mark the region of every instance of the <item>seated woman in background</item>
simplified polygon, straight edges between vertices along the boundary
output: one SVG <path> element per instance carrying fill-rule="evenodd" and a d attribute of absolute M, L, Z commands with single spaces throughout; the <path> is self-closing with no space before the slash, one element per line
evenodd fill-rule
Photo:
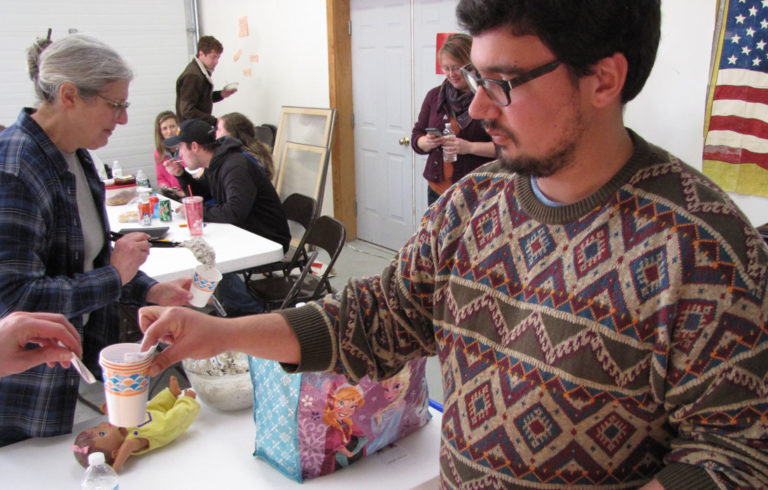
<path fill-rule="evenodd" d="M 177 178 L 169 172 L 165 167 L 165 162 L 170 159 L 178 159 L 178 147 L 174 148 L 169 148 L 162 144 L 164 140 L 176 135 L 178 131 L 178 122 L 177 117 L 173 111 L 163 111 L 157 115 L 155 122 L 155 147 L 154 156 L 157 184 L 160 188 L 160 192 L 167 197 L 178 199 L 184 197 L 185 193 L 181 188 Z"/>
<path fill-rule="evenodd" d="M 247 117 L 240 113 L 234 112 L 223 116 L 218 119 L 216 137 L 230 136 L 241 141 L 243 145 L 243 153 L 252 161 L 260 165 L 264 170 L 268 179 L 273 183 L 274 171 L 274 167 L 270 148 L 257 139 L 254 125 Z"/>

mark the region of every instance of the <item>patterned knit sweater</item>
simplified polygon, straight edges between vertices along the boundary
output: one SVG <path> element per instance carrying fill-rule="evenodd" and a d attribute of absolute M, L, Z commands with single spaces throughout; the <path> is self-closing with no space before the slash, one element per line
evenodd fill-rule
<path fill-rule="evenodd" d="M 666 488 L 768 487 L 768 402 L 765 385 L 768 362 L 766 271 L 768 251 L 761 238 L 724 193 L 703 175 L 630 132 L 635 148 L 633 156 L 611 181 L 583 201 L 562 207 L 547 207 L 534 196 L 529 181 L 492 162 L 460 181 L 427 212 L 417 232 L 381 276 L 350 281 L 343 292 L 303 308 L 282 312 L 299 337 L 303 359 L 297 370 L 336 370 L 355 378 L 392 376 L 408 358 L 437 354 L 441 362 L 445 394 L 440 461 L 444 488 L 557 488 L 561 486 L 633 488 L 657 477 Z"/>

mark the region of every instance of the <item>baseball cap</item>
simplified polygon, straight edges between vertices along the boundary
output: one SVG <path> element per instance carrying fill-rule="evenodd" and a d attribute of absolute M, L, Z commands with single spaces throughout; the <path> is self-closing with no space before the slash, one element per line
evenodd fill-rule
<path fill-rule="evenodd" d="M 168 147 L 173 147 L 182 142 L 188 143 L 195 142 L 199 144 L 207 144 L 215 142 L 216 138 L 216 129 L 204 121 L 197 119 L 190 119 L 181 123 L 178 134 L 164 140 L 163 144 Z"/>

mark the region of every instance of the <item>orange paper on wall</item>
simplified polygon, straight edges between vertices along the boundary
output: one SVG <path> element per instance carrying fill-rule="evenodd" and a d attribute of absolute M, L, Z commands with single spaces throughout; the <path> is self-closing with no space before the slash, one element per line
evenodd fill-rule
<path fill-rule="evenodd" d="M 248 21 L 247 16 L 242 16 L 238 21 L 238 25 L 239 27 L 238 32 L 238 36 L 241 37 L 247 37 L 249 34 Z"/>

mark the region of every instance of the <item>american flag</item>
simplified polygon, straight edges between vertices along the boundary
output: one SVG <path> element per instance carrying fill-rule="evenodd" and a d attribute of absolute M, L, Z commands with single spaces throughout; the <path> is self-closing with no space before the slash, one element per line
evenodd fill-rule
<path fill-rule="evenodd" d="M 721 8 L 721 19 L 716 58 L 707 111 L 708 117 L 704 151 L 704 172 L 710 174 L 708 168 L 717 170 L 718 166 L 735 164 L 747 166 L 750 173 L 758 172 L 768 174 L 768 0 L 728 0 Z M 725 185 L 726 190 L 742 191 L 730 185 Z M 717 175 L 710 175 L 717 180 Z"/>

